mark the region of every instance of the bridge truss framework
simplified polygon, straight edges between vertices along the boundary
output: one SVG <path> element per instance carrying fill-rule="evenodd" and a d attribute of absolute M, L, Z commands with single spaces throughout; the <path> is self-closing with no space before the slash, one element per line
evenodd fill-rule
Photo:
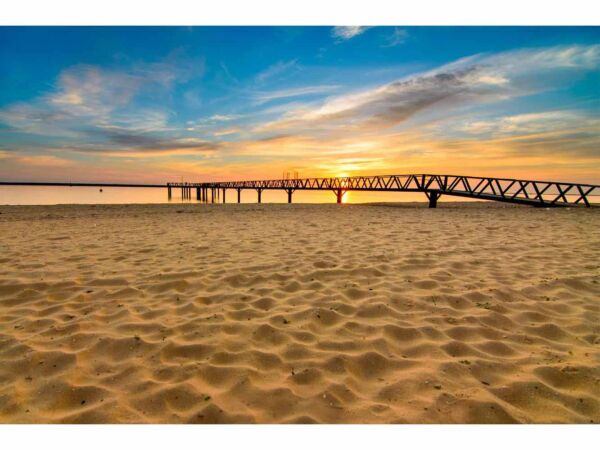
<path fill-rule="evenodd" d="M 192 190 L 196 189 L 196 200 L 218 202 L 221 195 L 225 203 L 227 189 L 237 190 L 237 201 L 240 202 L 242 189 L 257 190 L 257 199 L 260 204 L 262 190 L 285 190 L 288 195 L 288 202 L 292 203 L 292 195 L 297 190 L 329 190 L 335 193 L 338 203 L 342 202 L 343 195 L 349 191 L 388 192 L 424 192 L 428 199 L 430 208 L 436 207 L 438 199 L 443 195 L 447 195 L 544 207 L 573 206 L 592 207 L 592 198 L 600 195 L 600 186 L 596 185 L 548 181 L 522 180 L 516 179 L 452 175 L 412 174 L 406 175 L 363 176 L 322 178 L 310 178 L 186 183 L 167 183 L 168 195 L 171 199 L 173 187 L 182 189 L 182 198 L 191 199 Z"/>

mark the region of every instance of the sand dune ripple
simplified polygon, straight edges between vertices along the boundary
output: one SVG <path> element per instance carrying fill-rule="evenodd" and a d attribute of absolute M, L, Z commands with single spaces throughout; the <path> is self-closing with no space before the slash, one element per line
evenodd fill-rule
<path fill-rule="evenodd" d="M 444 205 L 433 211 L 416 204 L 385 208 L 375 205 L 205 205 L 0 207 L 0 421 L 8 423 L 157 423 L 564 423 L 598 423 L 600 414 L 600 210 L 548 210 L 480 204 Z"/>

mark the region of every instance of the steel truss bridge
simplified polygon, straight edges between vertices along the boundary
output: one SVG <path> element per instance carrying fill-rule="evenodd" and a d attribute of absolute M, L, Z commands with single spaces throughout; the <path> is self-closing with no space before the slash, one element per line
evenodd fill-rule
<path fill-rule="evenodd" d="M 349 191 L 388 192 L 423 192 L 429 200 L 429 207 L 435 208 L 440 197 L 446 195 L 543 207 L 576 206 L 592 207 L 594 197 L 600 196 L 600 186 L 596 185 L 561 182 L 525 180 L 502 178 L 462 176 L 456 175 L 410 174 L 403 175 L 363 176 L 324 178 L 310 178 L 190 183 L 167 183 L 168 197 L 172 197 L 172 189 L 181 188 L 183 198 L 191 199 L 193 189 L 196 189 L 196 200 L 211 202 L 220 201 L 221 194 L 224 203 L 226 199 L 226 191 L 232 189 L 237 191 L 237 200 L 239 204 L 241 191 L 245 189 L 255 190 L 257 194 L 257 202 L 261 203 L 261 194 L 263 190 L 285 190 L 288 195 L 288 203 L 292 203 L 292 195 L 297 190 L 330 190 L 336 195 L 337 203 L 341 203 L 344 194 Z"/>

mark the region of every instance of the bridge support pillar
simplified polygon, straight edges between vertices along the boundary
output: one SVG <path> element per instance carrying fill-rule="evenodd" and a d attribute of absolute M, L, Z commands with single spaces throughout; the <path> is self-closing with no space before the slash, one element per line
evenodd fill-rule
<path fill-rule="evenodd" d="M 292 202 L 292 197 L 293 191 L 294 190 L 290 189 L 285 190 L 287 191 L 288 197 L 288 203 L 291 204 Z"/>
<path fill-rule="evenodd" d="M 429 200 L 429 208 L 436 208 L 437 206 L 437 202 L 441 194 L 439 191 L 435 190 L 430 190 L 432 191 L 426 191 L 426 194 Z"/>
<path fill-rule="evenodd" d="M 226 203 L 226 189 L 224 188 L 222 189 L 223 199 L 223 203 Z"/>
<path fill-rule="evenodd" d="M 171 200 L 172 198 L 172 190 L 171 186 L 168 186 L 168 199 Z"/>
<path fill-rule="evenodd" d="M 258 203 L 262 203 L 261 202 L 262 189 L 258 188 L 260 189 L 257 189 L 258 197 Z"/>
<path fill-rule="evenodd" d="M 340 203 L 341 205 L 343 196 L 346 192 L 344 189 L 338 189 L 334 192 L 336 192 L 337 202 L 339 205 Z"/>
<path fill-rule="evenodd" d="M 239 188 L 237 188 L 237 203 L 241 203 L 241 189 Z"/>

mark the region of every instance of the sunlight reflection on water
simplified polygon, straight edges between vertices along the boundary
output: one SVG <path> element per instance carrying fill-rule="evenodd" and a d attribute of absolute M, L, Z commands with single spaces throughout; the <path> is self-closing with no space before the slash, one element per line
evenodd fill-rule
<path fill-rule="evenodd" d="M 1 186 L 0 191 L 0 205 L 40 205 L 63 204 L 119 204 L 142 203 L 169 203 L 166 188 L 118 188 L 104 187 L 101 192 L 99 188 L 87 187 L 42 187 L 20 186 Z M 426 202 L 425 194 L 420 193 L 398 192 L 347 192 L 343 199 L 343 203 L 390 202 Z M 326 191 L 296 191 L 293 195 L 293 203 L 335 203 L 336 199 L 334 192 Z M 265 190 L 262 194 L 262 203 L 287 203 L 287 193 L 282 190 Z M 256 203 L 258 194 L 253 190 L 242 190 L 241 197 L 241 203 Z M 181 200 L 181 190 L 174 188 L 171 203 L 181 202 L 190 203 L 196 203 L 195 196 L 195 190 L 192 190 L 192 200 Z M 226 197 L 227 203 L 237 203 L 237 192 L 233 190 L 227 190 Z M 442 200 L 454 200 L 448 196 Z M 455 200 L 463 201 L 468 200 L 457 198 Z"/>

